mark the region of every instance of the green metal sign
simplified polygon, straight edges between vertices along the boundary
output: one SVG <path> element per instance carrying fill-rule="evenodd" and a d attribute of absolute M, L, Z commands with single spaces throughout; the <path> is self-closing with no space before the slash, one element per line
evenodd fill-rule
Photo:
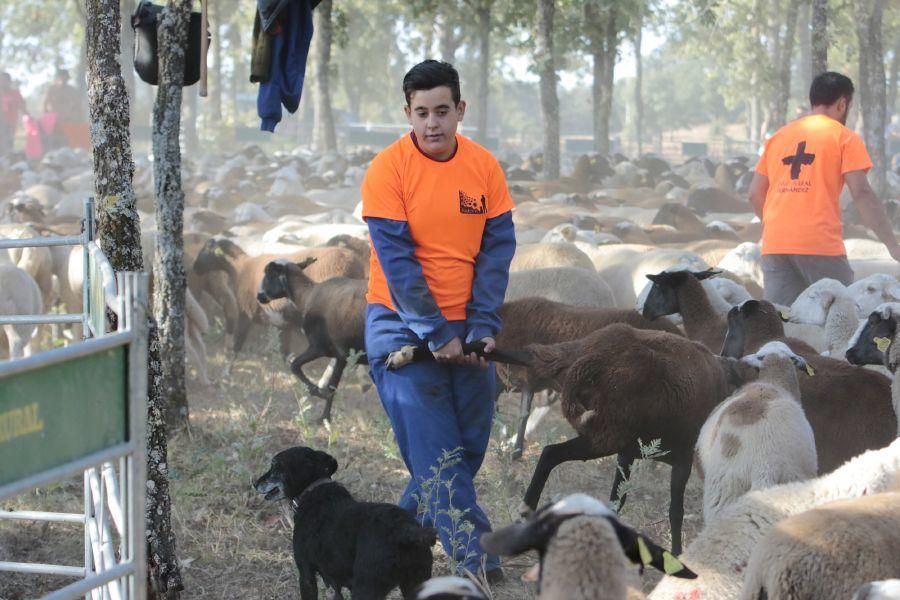
<path fill-rule="evenodd" d="M 128 440 L 128 391 L 127 346 L 123 345 L 41 368 L 13 374 L 0 379 L 0 458 L 0 486 L 78 459 Z"/>

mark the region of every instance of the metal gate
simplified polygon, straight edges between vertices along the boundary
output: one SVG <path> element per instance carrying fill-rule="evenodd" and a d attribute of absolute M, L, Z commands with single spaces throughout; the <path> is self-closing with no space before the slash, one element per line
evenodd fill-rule
<path fill-rule="evenodd" d="M 55 600 L 83 597 L 93 600 L 145 599 L 146 592 L 146 543 L 145 532 L 146 446 L 145 435 L 147 364 L 147 275 L 121 272 L 117 277 L 93 238 L 93 204 L 86 202 L 83 236 L 0 241 L 0 248 L 82 244 L 84 248 L 84 312 L 65 315 L 32 315 L 0 316 L 0 323 L 83 323 L 86 340 L 61 348 L 40 352 L 25 358 L 0 363 L 0 500 L 81 473 L 83 477 L 84 509 L 79 513 L 0 510 L 1 519 L 72 523 L 83 526 L 84 560 L 81 566 L 0 561 L 0 571 L 73 576 L 82 578 L 46 596 Z M 107 322 L 107 308 L 116 314 L 117 327 L 113 332 Z"/>

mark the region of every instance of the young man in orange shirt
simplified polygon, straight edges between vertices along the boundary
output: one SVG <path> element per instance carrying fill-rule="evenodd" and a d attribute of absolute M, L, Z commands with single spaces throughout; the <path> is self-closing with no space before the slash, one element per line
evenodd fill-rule
<path fill-rule="evenodd" d="M 424 524 L 436 527 L 445 550 L 461 569 L 477 572 L 483 567 L 489 582 L 503 578 L 498 557 L 483 555 L 478 539 L 491 528 L 489 520 L 477 502 L 473 480 L 483 462 L 490 434 L 495 400 L 495 370 L 482 359 L 462 354 L 462 342 L 485 341 L 490 351 L 501 324 L 497 312 L 504 299 L 515 241 L 511 212 L 513 206 L 499 162 L 485 149 L 455 132 L 465 113 L 456 70 L 447 63 L 429 60 L 415 66 L 404 76 L 405 112 L 413 130 L 381 152 L 368 169 L 362 187 L 363 215 L 368 225 L 372 247 L 366 321 L 366 350 L 372 375 L 411 479 L 398 505 L 420 516 Z M 429 347 L 437 362 L 413 363 L 394 371 L 386 370 L 383 359 L 391 352 L 410 344 Z"/>
<path fill-rule="evenodd" d="M 864 223 L 873 230 L 895 260 L 900 260 L 900 249 L 882 205 L 865 177 L 872 164 L 861 138 L 845 125 L 854 90 L 852 80 L 836 72 L 824 72 L 814 79 L 809 92 L 811 109 L 809 115 L 792 122 L 777 131 L 767 143 L 750 186 L 749 198 L 754 210 L 763 221 L 762 258 L 765 298 L 773 302 L 790 305 L 805 288 L 821 278 L 833 278 L 847 285 L 852 283 L 854 275 L 847 258 L 842 236 L 839 197 L 845 182 Z"/>

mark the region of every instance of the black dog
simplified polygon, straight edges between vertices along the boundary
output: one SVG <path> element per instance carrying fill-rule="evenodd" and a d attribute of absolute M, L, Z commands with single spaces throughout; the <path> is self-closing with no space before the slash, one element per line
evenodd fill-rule
<path fill-rule="evenodd" d="M 337 461 L 328 454 L 305 447 L 295 447 L 282 451 L 273 457 L 270 470 L 254 483 L 255 490 L 265 494 L 265 500 L 290 499 L 294 515 L 293 545 L 295 562 L 298 568 L 302 600 L 315 600 L 318 596 L 316 574 L 320 575 L 327 586 L 334 588 L 336 599 L 342 599 L 341 588 L 349 588 L 354 600 L 382 600 L 398 585 L 405 598 L 414 599 L 416 587 L 431 577 L 433 559 L 431 549 L 437 538 L 435 530 L 421 527 L 412 515 L 395 505 L 356 501 L 344 487 L 330 478 L 337 469 Z"/>

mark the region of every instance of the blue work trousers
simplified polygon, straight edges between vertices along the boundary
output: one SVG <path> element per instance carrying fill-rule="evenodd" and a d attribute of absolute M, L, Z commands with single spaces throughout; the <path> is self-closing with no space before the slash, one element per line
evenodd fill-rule
<path fill-rule="evenodd" d="M 482 565 L 482 551 L 478 541 L 481 535 L 491 530 L 490 522 L 477 502 L 473 481 L 484 459 L 490 435 L 494 408 L 495 378 L 493 365 L 484 369 L 427 362 L 413 363 L 394 371 L 385 369 L 384 359 L 388 353 L 408 344 L 424 345 L 396 314 L 382 305 L 372 304 L 367 308 L 366 345 L 371 375 L 392 426 L 400 453 L 410 474 L 410 480 L 398 504 L 418 517 L 424 525 L 436 527 L 446 553 L 454 557 L 458 565 L 476 573 Z M 499 567 L 499 558 L 487 554 L 484 565 L 488 571 Z M 465 336 L 465 322 L 450 322 L 462 340 Z"/>

